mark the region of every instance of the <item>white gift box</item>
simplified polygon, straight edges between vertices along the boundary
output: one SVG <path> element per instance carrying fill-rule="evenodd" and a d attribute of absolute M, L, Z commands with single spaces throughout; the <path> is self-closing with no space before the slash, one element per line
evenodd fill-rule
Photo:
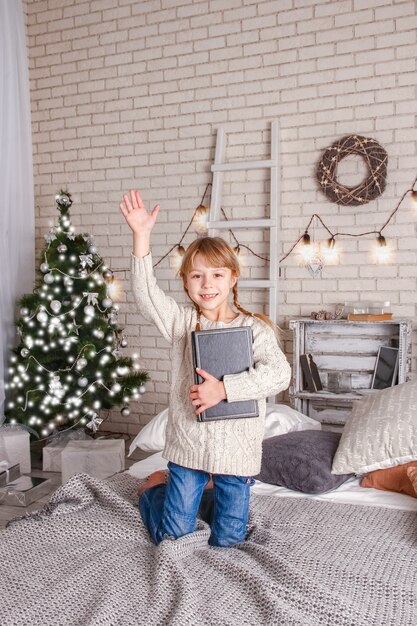
<path fill-rule="evenodd" d="M 64 483 L 73 475 L 77 473 L 86 473 L 94 477 L 103 479 L 112 475 L 117 472 L 125 469 L 125 444 L 123 439 L 91 439 L 86 441 L 71 441 L 66 445 L 61 454 L 62 464 L 62 482 Z"/>
<path fill-rule="evenodd" d="M 42 467 L 43 471 L 54 472 L 61 472 L 61 456 L 62 452 L 68 443 L 68 440 L 62 440 L 62 441 L 47 445 L 43 447 L 42 453 L 43 463 Z"/>
<path fill-rule="evenodd" d="M 58 433 L 58 435 L 54 436 L 48 444 L 44 446 L 42 451 L 43 463 L 42 470 L 49 472 L 61 472 L 62 468 L 62 462 L 61 455 L 63 450 L 70 441 L 77 441 L 84 440 L 91 441 L 90 437 L 80 430 L 64 433 Z"/>
<path fill-rule="evenodd" d="M 0 428 L 0 460 L 6 460 L 11 465 L 20 464 L 20 471 L 24 474 L 29 474 L 31 470 L 30 443 L 30 436 L 28 432 L 22 428 L 10 426 L 5 426 Z"/>

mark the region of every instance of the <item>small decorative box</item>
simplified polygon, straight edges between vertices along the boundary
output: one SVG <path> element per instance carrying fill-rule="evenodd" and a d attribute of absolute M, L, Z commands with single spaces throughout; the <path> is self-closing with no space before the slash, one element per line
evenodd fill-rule
<path fill-rule="evenodd" d="M 14 465 L 9 465 L 8 461 L 0 461 L 0 488 L 5 486 L 12 481 L 13 481 L 20 477 L 20 464 L 18 463 Z"/>
<path fill-rule="evenodd" d="M 22 428 L 17 426 L 8 425 L 0 427 L 0 458 L 7 461 L 11 465 L 20 464 L 20 471 L 24 474 L 29 474 L 31 471 L 30 444 L 30 436 L 28 432 Z"/>
<path fill-rule="evenodd" d="M 12 506 L 19 506 L 26 507 L 38 500 L 45 495 L 49 493 L 53 484 L 51 480 L 38 477 L 22 476 L 13 482 L 8 484 L 5 488 L 0 489 L 0 504 Z"/>
<path fill-rule="evenodd" d="M 94 477 L 102 479 L 110 476 L 125 469 L 125 444 L 123 439 L 92 439 L 84 441 L 73 441 L 69 442 L 62 452 L 61 456 L 62 462 L 62 482 L 64 483 L 73 475 L 77 473 L 86 473 Z"/>

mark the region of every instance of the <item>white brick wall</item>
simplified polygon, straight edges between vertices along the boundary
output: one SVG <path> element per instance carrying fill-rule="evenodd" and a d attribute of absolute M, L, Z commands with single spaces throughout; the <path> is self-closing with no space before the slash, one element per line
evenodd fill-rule
<path fill-rule="evenodd" d="M 178 241 L 211 176 L 216 130 L 222 124 L 229 132 L 228 158 L 264 158 L 268 153 L 270 121 L 278 118 L 281 127 L 280 150 L 282 160 L 280 258 L 304 230 L 312 213 L 319 213 L 331 230 L 357 233 L 380 228 L 417 174 L 416 92 L 417 6 L 414 0 L 203 0 L 26 0 L 32 101 L 38 250 L 43 244 L 43 234 L 55 216 L 54 193 L 65 186 L 74 194 L 73 225 L 93 234 L 100 252 L 125 283 L 121 304 L 121 323 L 125 325 L 131 351 L 140 351 L 142 365 L 150 371 L 152 380 L 137 409 L 127 419 L 112 411 L 110 428 L 133 433 L 167 403 L 170 369 L 169 351 L 166 344 L 135 311 L 127 279 L 131 236 L 117 210 L 122 191 L 138 186 L 149 206 L 160 202 L 163 208 L 155 231 L 153 249 L 156 260 Z M 416 318 L 417 269 L 416 214 L 405 200 L 385 234 L 395 253 L 390 265 L 374 265 L 367 254 L 373 238 L 344 239 L 341 264 L 326 267 L 320 280 L 311 278 L 294 253 L 281 264 L 279 321 L 284 327 L 290 317 L 346 300 L 391 300 L 395 315 Z M 388 184 L 382 197 L 362 207 L 336 207 L 319 191 L 314 172 L 322 151 L 341 136 L 355 132 L 377 139 L 389 153 Z M 226 177 L 223 204 L 228 215 L 263 215 L 268 200 L 267 181 L 261 172 Z M 183 300 L 182 287 L 166 260 L 156 269 L 162 285 L 175 296 Z M 266 234 L 237 235 L 261 254 L 267 253 Z M 243 275 L 265 276 L 265 267 L 256 257 L 244 259 Z M 345 162 L 338 173 L 361 180 L 363 166 Z M 241 299 L 255 310 L 263 307 L 265 294 L 256 292 Z M 327 236 L 317 225 L 315 233 L 318 240 Z M 189 243 L 195 234 L 191 231 L 184 242 Z"/>

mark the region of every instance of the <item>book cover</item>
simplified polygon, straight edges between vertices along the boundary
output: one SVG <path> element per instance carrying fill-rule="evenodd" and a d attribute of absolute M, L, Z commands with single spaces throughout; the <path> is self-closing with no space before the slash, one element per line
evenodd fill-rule
<path fill-rule="evenodd" d="M 192 347 L 195 383 L 200 384 L 205 381 L 195 372 L 196 367 L 203 369 L 219 380 L 223 380 L 224 375 L 241 373 L 253 367 L 252 330 L 248 325 L 240 327 L 224 328 L 191 332 Z M 197 421 L 209 421 L 226 419 L 255 417 L 259 416 L 257 400 L 230 402 L 224 400 L 197 416 Z"/>
<path fill-rule="evenodd" d="M 317 365 L 314 360 L 312 355 L 308 353 L 308 357 L 311 374 L 314 382 L 316 392 L 317 391 L 321 391 L 323 388 L 321 380 L 319 374 L 318 370 Z"/>
<path fill-rule="evenodd" d="M 300 361 L 301 367 L 303 374 L 304 384 L 303 386 L 304 390 L 313 392 L 317 391 L 310 366 L 310 362 L 307 354 L 301 354 L 300 357 Z"/>
<path fill-rule="evenodd" d="M 377 321 L 391 320 L 393 316 L 393 313 L 370 314 L 359 314 L 349 313 L 347 317 L 348 321 L 364 321 L 368 322 Z"/>

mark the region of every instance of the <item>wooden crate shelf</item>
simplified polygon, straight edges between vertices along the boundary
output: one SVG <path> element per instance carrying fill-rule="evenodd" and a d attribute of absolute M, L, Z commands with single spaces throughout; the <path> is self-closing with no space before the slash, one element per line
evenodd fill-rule
<path fill-rule="evenodd" d="M 343 425 L 350 414 L 353 402 L 369 394 L 379 346 L 399 347 L 398 377 L 398 383 L 406 382 L 409 378 L 411 359 L 411 337 L 412 325 L 409 319 L 396 319 L 373 322 L 365 322 L 342 320 L 313 320 L 309 318 L 298 318 L 290 321 L 289 327 L 293 332 L 293 374 L 290 389 L 290 398 L 292 407 L 325 424 Z M 303 378 L 300 362 L 300 355 L 311 353 L 318 368 L 323 390 L 318 392 L 306 391 L 303 387 Z M 327 379 L 329 372 L 343 372 L 350 375 L 351 391 L 344 393 L 332 393 L 327 390 Z"/>

